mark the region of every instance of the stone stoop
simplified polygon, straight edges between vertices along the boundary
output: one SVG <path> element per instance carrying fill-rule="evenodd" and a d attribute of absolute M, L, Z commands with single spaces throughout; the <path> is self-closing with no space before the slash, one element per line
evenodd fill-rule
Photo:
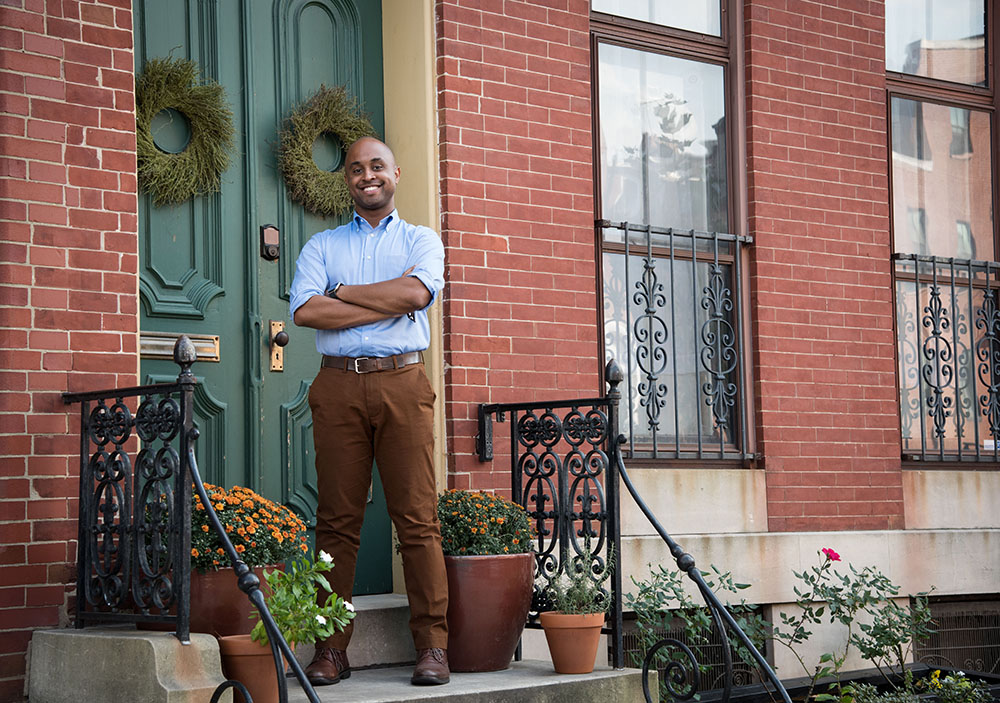
<path fill-rule="evenodd" d="M 415 686 L 410 683 L 410 666 L 363 670 L 352 673 L 350 678 L 331 686 L 317 687 L 316 691 L 322 703 L 392 703 L 415 702 L 438 703 L 643 703 L 641 671 L 635 669 L 615 670 L 603 667 L 584 675 L 561 675 L 554 672 L 549 661 L 523 660 L 502 671 L 478 673 L 452 673 L 450 683 L 439 686 Z M 289 703 L 308 703 L 308 698 L 296 681 L 289 680 Z M 651 677 L 651 689 L 655 691 L 656 682 L 654 673 Z"/>
<path fill-rule="evenodd" d="M 416 701 L 440 703 L 590 703 L 642 703 L 641 671 L 631 669 L 616 671 L 605 666 L 606 657 L 599 656 L 594 673 L 585 675 L 561 675 L 554 673 L 540 630 L 526 630 L 523 642 L 524 661 L 515 662 L 505 671 L 480 673 L 453 673 L 449 685 L 420 687 L 409 684 L 415 654 L 408 626 L 409 611 L 405 595 L 358 596 L 353 602 L 356 609 L 355 630 L 348 652 L 353 671 L 351 677 L 335 685 L 316 688 L 322 703 L 390 703 Z M 81 699 L 111 703 L 206 703 L 223 679 L 218 644 L 211 635 L 193 634 L 191 644 L 185 647 L 169 632 L 137 631 L 130 626 L 35 631 L 31 643 L 28 678 L 30 703 L 67 703 Z M 308 699 L 295 678 L 288 678 L 289 703 L 306 703 Z M 315 647 L 299 645 L 295 657 L 305 666 L 311 660 Z M 222 703 L 232 703 L 231 690 L 222 695 Z"/>
<path fill-rule="evenodd" d="M 83 629 L 39 630 L 32 634 L 28 674 L 30 703 L 68 703 L 72 701 L 99 701 L 106 703 L 207 703 L 217 686 L 223 682 L 218 644 L 213 636 L 205 634 L 191 634 L 191 645 L 182 645 L 172 633 L 134 630 L 130 627 L 95 627 Z M 223 693 L 220 703 L 232 703 L 231 691 Z"/>

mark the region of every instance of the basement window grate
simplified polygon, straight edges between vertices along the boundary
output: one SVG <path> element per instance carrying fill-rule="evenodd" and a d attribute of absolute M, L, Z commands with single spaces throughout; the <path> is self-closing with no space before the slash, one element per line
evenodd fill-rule
<path fill-rule="evenodd" d="M 981 600 L 959 600 L 951 598 L 931 598 L 929 604 L 937 632 L 915 647 L 915 659 L 933 666 L 938 665 L 953 667 L 965 671 L 975 671 L 1000 674 L 1000 598 L 994 596 Z"/>

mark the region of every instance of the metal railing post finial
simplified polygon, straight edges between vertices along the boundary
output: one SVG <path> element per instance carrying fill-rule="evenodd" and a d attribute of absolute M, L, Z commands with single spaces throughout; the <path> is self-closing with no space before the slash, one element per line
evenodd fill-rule
<path fill-rule="evenodd" d="M 178 382 L 194 382 L 194 378 L 190 368 L 197 359 L 197 353 L 194 345 L 190 339 L 185 335 L 180 335 L 176 340 L 173 351 L 173 360 L 181 369 L 178 378 Z"/>

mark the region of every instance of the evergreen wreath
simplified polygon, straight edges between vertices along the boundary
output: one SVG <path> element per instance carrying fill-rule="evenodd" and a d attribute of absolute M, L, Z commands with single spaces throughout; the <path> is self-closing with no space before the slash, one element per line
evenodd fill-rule
<path fill-rule="evenodd" d="M 148 61 L 136 84 L 137 177 L 140 188 L 150 193 L 156 206 L 179 203 L 197 195 L 218 191 L 222 172 L 226 170 L 233 145 L 234 132 L 232 111 L 226 102 L 224 89 L 215 81 L 197 82 L 199 73 L 197 66 L 193 61 L 179 58 L 156 58 Z M 166 153 L 155 146 L 150 128 L 153 117 L 169 107 L 186 116 L 191 128 L 190 141 L 180 153 Z"/>
<path fill-rule="evenodd" d="M 291 199 L 302 204 L 305 209 L 323 217 L 340 214 L 351 209 L 352 201 L 341 169 L 331 172 L 319 169 L 312 156 L 313 143 L 323 134 L 331 134 L 337 137 L 344 149 L 363 136 L 377 136 L 369 120 L 358 114 L 356 102 L 348 96 L 344 87 L 328 87 L 323 85 L 316 93 L 293 111 L 280 135 L 279 164 Z"/>

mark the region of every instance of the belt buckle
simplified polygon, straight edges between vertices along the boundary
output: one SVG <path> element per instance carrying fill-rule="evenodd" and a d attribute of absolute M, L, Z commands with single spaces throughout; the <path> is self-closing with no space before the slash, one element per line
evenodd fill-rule
<path fill-rule="evenodd" d="M 367 361 L 371 358 L 367 357 L 359 357 L 354 359 L 353 358 L 354 369 L 355 373 L 360 374 L 364 373 L 368 373 L 368 371 L 362 371 L 360 370 L 358 362 L 363 361 Z"/>

